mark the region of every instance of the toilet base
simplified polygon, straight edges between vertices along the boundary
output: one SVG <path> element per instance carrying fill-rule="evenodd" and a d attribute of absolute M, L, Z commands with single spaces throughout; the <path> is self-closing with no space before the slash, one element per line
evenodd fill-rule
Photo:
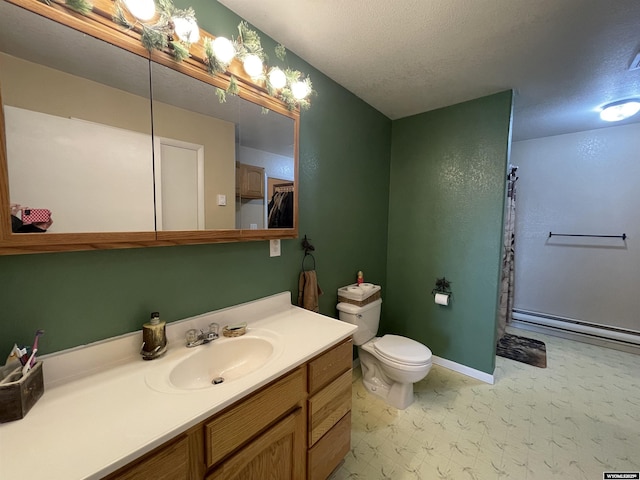
<path fill-rule="evenodd" d="M 362 378 L 363 384 L 369 392 L 384 399 L 390 405 L 398 409 L 404 410 L 413 403 L 414 399 L 413 392 L 413 383 L 399 383 L 390 378 L 385 373 L 372 355 L 360 348 L 358 348 L 362 371 Z"/>
<path fill-rule="evenodd" d="M 382 384 L 376 377 L 368 381 L 363 378 L 362 380 L 365 387 L 369 392 L 384 399 L 388 404 L 400 410 L 404 410 L 412 404 L 414 400 L 413 389 L 413 383 L 394 383 L 390 386 Z"/>

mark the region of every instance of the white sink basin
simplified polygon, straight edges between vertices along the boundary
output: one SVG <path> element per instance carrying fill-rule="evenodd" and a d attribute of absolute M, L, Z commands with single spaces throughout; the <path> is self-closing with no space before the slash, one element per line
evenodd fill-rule
<path fill-rule="evenodd" d="M 147 384 L 153 388 L 163 391 L 171 390 L 190 391 L 216 388 L 242 378 L 265 367 L 281 351 L 281 347 L 273 335 L 267 335 L 264 332 L 229 338 L 223 337 L 207 344 L 191 348 L 181 347 L 179 351 L 174 353 L 174 359 L 163 366 L 160 360 L 146 376 Z"/>
<path fill-rule="evenodd" d="M 214 380 L 220 383 L 232 381 L 242 377 L 262 367 L 275 351 L 271 342 L 261 338 L 251 337 L 238 337 L 223 343 L 215 341 L 213 343 L 194 348 L 199 350 L 176 365 L 169 374 L 169 382 L 177 388 L 188 389 L 197 389 L 210 387 Z"/>

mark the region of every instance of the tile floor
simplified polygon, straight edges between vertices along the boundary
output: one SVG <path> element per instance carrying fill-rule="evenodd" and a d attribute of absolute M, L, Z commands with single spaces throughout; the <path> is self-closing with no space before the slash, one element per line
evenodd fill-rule
<path fill-rule="evenodd" d="M 367 392 L 361 383 L 359 369 L 354 371 L 351 450 L 342 466 L 332 475 L 331 480 L 356 479 L 426 480 L 547 479 L 602 479 L 605 471 L 640 471 L 640 356 L 523 330 L 510 330 L 513 334 L 540 339 L 546 343 L 548 368 L 542 369 L 497 356 L 494 386 L 435 365 L 425 380 L 414 385 L 415 402 L 404 411 L 387 406 L 383 401 Z"/>

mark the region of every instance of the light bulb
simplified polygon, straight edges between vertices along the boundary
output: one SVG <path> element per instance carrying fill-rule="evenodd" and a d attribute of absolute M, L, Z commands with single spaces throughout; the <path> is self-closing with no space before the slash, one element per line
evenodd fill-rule
<path fill-rule="evenodd" d="M 291 85 L 291 90 L 294 97 L 298 100 L 302 100 L 310 93 L 308 85 L 302 81 L 297 81 Z"/>
<path fill-rule="evenodd" d="M 283 71 L 277 67 L 273 67 L 269 73 L 269 79 L 270 83 L 274 88 L 279 89 L 286 85 L 286 77 Z"/>
<path fill-rule="evenodd" d="M 200 37 L 198 25 L 194 19 L 189 19 L 181 17 L 173 17 L 172 19 L 174 26 L 174 30 L 179 39 L 187 43 L 194 43 L 198 41 Z"/>
<path fill-rule="evenodd" d="M 137 18 L 142 21 L 146 21 L 151 20 L 154 16 L 156 12 L 155 4 L 154 0 L 124 0 L 125 5 L 131 14 Z"/>
<path fill-rule="evenodd" d="M 222 63 L 227 64 L 231 62 L 235 55 L 235 50 L 233 45 L 231 41 L 224 37 L 216 37 L 212 43 L 212 45 L 215 57 Z"/>
<path fill-rule="evenodd" d="M 610 122 L 621 121 L 634 115 L 640 111 L 640 102 L 633 100 L 625 100 L 616 102 L 606 105 L 600 113 L 600 116 L 602 120 Z"/>
<path fill-rule="evenodd" d="M 253 78 L 259 77 L 262 73 L 263 66 L 262 61 L 257 55 L 251 54 L 246 56 L 243 62 L 244 70 Z"/>

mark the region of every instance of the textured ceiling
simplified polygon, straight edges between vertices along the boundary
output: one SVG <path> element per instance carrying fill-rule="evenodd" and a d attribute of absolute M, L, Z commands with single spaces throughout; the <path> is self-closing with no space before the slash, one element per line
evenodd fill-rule
<path fill-rule="evenodd" d="M 514 139 L 519 140 L 610 126 L 599 121 L 596 109 L 604 103 L 640 94 L 640 70 L 627 71 L 640 46 L 640 0 L 266 0 L 219 0 L 223 4 L 322 72 L 393 120 L 510 89 L 516 92 L 514 108 Z"/>

